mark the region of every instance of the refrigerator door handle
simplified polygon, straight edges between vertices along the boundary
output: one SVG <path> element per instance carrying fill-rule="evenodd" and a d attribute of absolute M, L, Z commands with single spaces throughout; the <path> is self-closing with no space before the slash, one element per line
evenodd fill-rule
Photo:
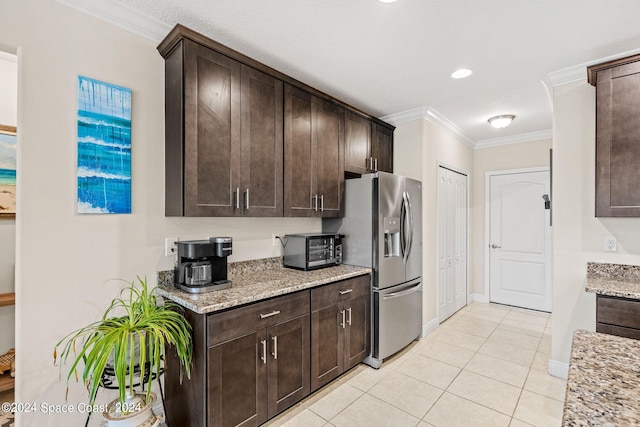
<path fill-rule="evenodd" d="M 401 254 L 403 258 L 403 263 L 406 263 L 406 249 L 405 245 L 406 237 L 405 239 L 406 232 L 405 228 L 406 220 L 406 202 L 405 193 L 403 192 L 401 205 L 400 212 L 400 248 Z"/>
<path fill-rule="evenodd" d="M 402 196 L 403 198 L 401 213 L 401 242 L 403 257 L 403 263 L 407 263 L 411 247 L 412 224 L 411 207 L 409 196 L 407 192 L 403 192 Z"/>
<path fill-rule="evenodd" d="M 417 283 L 417 284 L 406 290 L 390 293 L 382 296 L 383 300 L 395 298 L 407 295 L 417 291 L 421 284 L 422 283 Z"/>
<path fill-rule="evenodd" d="M 407 260 L 410 253 L 411 253 L 412 247 L 414 228 L 413 215 L 413 211 L 409 194 L 405 191 L 406 198 L 406 202 L 408 209 L 409 228 L 408 233 L 408 242 L 406 246 L 408 248 L 406 249 L 407 255 Z"/>

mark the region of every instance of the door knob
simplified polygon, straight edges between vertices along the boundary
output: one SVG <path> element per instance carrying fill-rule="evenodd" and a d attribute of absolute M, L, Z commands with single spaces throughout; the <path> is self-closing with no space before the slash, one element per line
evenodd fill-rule
<path fill-rule="evenodd" d="M 493 249 L 501 248 L 501 246 L 495 244 L 491 244 L 490 247 Z"/>

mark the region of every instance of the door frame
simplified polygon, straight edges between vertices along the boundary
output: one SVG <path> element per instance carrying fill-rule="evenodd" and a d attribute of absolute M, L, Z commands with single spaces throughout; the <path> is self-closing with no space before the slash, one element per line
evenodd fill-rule
<path fill-rule="evenodd" d="M 471 302 L 471 297 L 469 284 L 470 280 L 470 256 L 469 252 L 470 234 L 470 197 L 469 184 L 470 186 L 469 172 L 441 161 L 437 161 L 436 174 L 435 178 L 436 188 L 436 254 L 435 258 L 436 282 L 436 316 L 437 325 L 441 324 L 440 317 L 440 311 L 438 302 L 440 294 L 439 279 L 439 272 L 437 266 L 438 258 L 440 251 L 437 235 L 440 225 L 440 221 L 438 213 L 438 207 L 437 202 L 439 194 L 438 177 L 438 172 L 441 167 L 462 175 L 466 176 L 466 234 L 465 238 L 466 252 L 466 306 Z"/>
<path fill-rule="evenodd" d="M 482 302 L 491 303 L 490 292 L 490 252 L 489 248 L 490 234 L 490 209 L 491 203 L 490 199 L 491 181 L 491 177 L 502 175 L 537 172 L 549 172 L 550 176 L 550 186 L 551 184 L 551 166 L 545 166 L 541 167 L 523 168 L 516 169 L 489 171 L 485 172 L 485 230 L 483 243 L 484 251 L 484 293 L 485 297 Z M 553 248 L 552 241 L 549 242 L 550 249 L 547 254 L 545 262 L 547 263 L 547 270 L 546 279 L 550 281 L 552 290 L 553 290 L 552 271 L 552 252 Z M 550 232 L 550 240 L 554 236 Z"/>

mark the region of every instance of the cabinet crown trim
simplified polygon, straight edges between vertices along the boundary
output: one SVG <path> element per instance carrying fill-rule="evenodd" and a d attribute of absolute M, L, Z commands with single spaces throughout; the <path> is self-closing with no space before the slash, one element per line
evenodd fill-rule
<path fill-rule="evenodd" d="M 597 73 L 612 68 L 624 65 L 635 62 L 640 61 L 640 53 L 635 55 L 619 58 L 601 63 L 592 65 L 587 67 L 587 80 L 591 85 L 596 86 L 597 78 Z"/>

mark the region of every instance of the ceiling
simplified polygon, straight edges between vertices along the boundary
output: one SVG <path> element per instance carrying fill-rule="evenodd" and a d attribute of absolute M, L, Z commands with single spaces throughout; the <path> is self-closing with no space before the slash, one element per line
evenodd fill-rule
<path fill-rule="evenodd" d="M 381 117 L 426 107 L 451 123 L 468 142 L 475 143 L 549 131 L 552 126 L 551 104 L 543 81 L 552 72 L 640 49 L 640 0 L 401 0 L 387 5 L 376 0 L 116 0 L 108 0 L 123 5 L 170 27 L 180 23 L 375 116 Z M 499 130 L 490 127 L 486 119 L 497 114 L 516 114 L 516 119 L 510 127 Z M 473 69 L 473 75 L 463 80 L 453 80 L 449 74 L 461 67 Z"/>

